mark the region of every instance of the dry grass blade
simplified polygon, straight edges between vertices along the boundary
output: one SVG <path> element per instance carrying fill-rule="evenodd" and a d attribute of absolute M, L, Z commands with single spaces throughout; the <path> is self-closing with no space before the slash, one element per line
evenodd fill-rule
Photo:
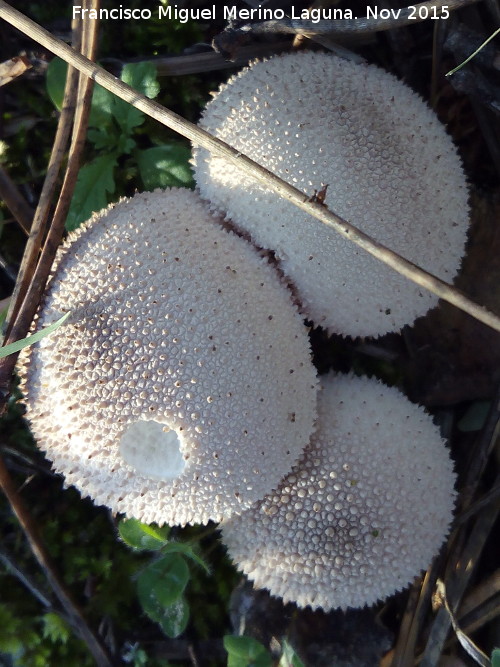
<path fill-rule="evenodd" d="M 491 575 L 472 590 L 467 596 L 459 609 L 459 622 L 464 632 L 469 634 L 477 630 L 494 618 L 500 615 L 500 570 L 497 570 Z"/>
<path fill-rule="evenodd" d="M 451 610 L 455 613 L 458 608 L 473 574 L 485 544 L 500 513 L 500 500 L 497 498 L 487 505 L 482 507 L 469 534 L 467 525 L 458 523 L 459 528 L 457 529 L 448 560 L 448 575 L 445 579 L 448 593 L 447 598 Z M 489 457 L 497 443 L 500 433 L 500 387 L 495 397 L 485 426 L 476 446 L 471 453 L 471 463 L 468 468 L 469 472 L 464 491 L 461 497 L 462 509 L 467 510 L 472 502 Z M 424 652 L 419 658 L 423 667 L 432 667 L 436 665 L 445 643 L 451 624 L 450 616 L 445 609 L 441 608 L 434 619 Z"/>
<path fill-rule="evenodd" d="M 488 658 L 470 639 L 460 628 L 454 614 L 450 608 L 447 598 L 445 585 L 440 579 L 437 584 L 437 594 L 439 597 L 441 603 L 448 614 L 451 625 L 459 642 L 467 653 L 476 663 L 482 667 L 489 667 L 490 663 Z"/>
<path fill-rule="evenodd" d="M 269 189 L 322 222 L 404 276 L 466 312 L 473 317 L 500 332 L 500 317 L 490 312 L 485 308 L 475 303 L 450 285 L 420 268 L 378 242 L 320 204 L 311 202 L 306 194 L 298 190 L 232 147 L 176 114 L 145 97 L 75 51 L 6 3 L 0 0 L 0 16 L 81 71 L 108 90 L 112 92 L 146 114 L 215 154 L 224 158 L 251 177 L 263 183 Z"/>
<path fill-rule="evenodd" d="M 458 607 L 470 580 L 475 571 L 481 553 L 500 512 L 500 502 L 488 512 L 483 512 L 476 522 L 463 550 L 453 553 L 451 560 L 450 574 L 447 580 L 449 606 L 453 610 Z M 438 664 L 451 624 L 450 616 L 443 606 L 435 616 L 424 652 L 416 661 L 424 667 L 434 667 Z"/>
<path fill-rule="evenodd" d="M 405 667 L 413 663 L 413 659 L 415 654 L 415 649 L 420 636 L 421 629 L 424 625 L 430 603 L 433 590 L 437 577 L 437 573 L 441 564 L 440 560 L 434 562 L 430 569 L 427 571 L 419 590 L 412 589 L 399 631 L 390 667 Z"/>
<path fill-rule="evenodd" d="M 446 580 L 449 593 L 448 600 L 452 610 L 460 609 L 460 623 L 463 619 L 463 630 L 466 634 L 477 628 L 478 618 L 485 622 L 495 615 L 494 601 L 484 600 L 485 595 L 481 596 L 482 587 L 472 602 L 470 597 L 467 606 L 459 607 L 460 603 L 476 564 L 500 510 L 500 501 L 495 483 L 491 491 L 482 499 L 472 504 L 479 481 L 483 474 L 485 467 L 500 434 L 500 387 L 483 430 L 471 455 L 471 462 L 468 468 L 469 474 L 461 498 L 462 512 L 457 518 L 454 532 L 449 541 L 451 550 L 447 556 L 449 575 Z M 444 556 L 435 561 L 425 577 L 417 601 L 410 597 L 394 651 L 391 667 L 405 667 L 413 663 L 417 645 L 429 613 L 431 596 L 437 579 L 443 571 Z M 451 624 L 451 618 L 445 609 L 441 608 L 432 623 L 425 651 L 416 661 L 427 667 L 437 664 L 446 640 Z M 479 517 L 475 525 L 471 536 L 467 536 L 468 527 L 465 520 L 475 516 Z M 477 617 L 467 618 L 472 606 L 478 608 Z M 490 585 L 486 590 L 491 591 L 487 598 L 494 597 L 497 590 Z"/>

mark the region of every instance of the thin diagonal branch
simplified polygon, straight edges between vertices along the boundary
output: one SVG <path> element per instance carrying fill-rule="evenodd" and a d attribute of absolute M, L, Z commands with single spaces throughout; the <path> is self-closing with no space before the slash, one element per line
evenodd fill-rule
<path fill-rule="evenodd" d="M 33 595 L 44 607 L 51 608 L 51 603 L 48 597 L 42 592 L 29 574 L 22 571 L 9 555 L 4 550 L 0 550 L 0 560 L 4 565 L 9 573 L 16 577 Z"/>
<path fill-rule="evenodd" d="M 29 542 L 32 551 L 40 565 L 52 589 L 61 603 L 72 625 L 86 643 L 94 658 L 100 667 L 112 667 L 112 662 L 105 648 L 88 625 L 84 617 L 76 604 L 71 598 L 59 577 L 53 565 L 39 533 L 37 525 L 18 492 L 2 460 L 0 458 L 0 485 L 19 521 Z"/>
<path fill-rule="evenodd" d="M 202 146 L 214 154 L 227 160 L 250 177 L 261 182 L 269 189 L 330 227 L 345 238 L 351 241 L 396 271 L 494 329 L 500 332 L 500 317 L 472 301 L 458 290 L 435 276 L 425 271 L 381 244 L 320 204 L 311 202 L 306 194 L 290 185 L 239 151 L 171 111 L 142 95 L 78 53 L 44 29 L 8 5 L 4 0 L 0 0 L 0 16 L 104 87 L 156 120 L 191 140 L 194 144 Z"/>

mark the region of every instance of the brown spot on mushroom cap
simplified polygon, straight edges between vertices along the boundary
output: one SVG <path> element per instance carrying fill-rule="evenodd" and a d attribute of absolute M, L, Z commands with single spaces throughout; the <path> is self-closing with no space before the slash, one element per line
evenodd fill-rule
<path fill-rule="evenodd" d="M 135 195 L 98 214 L 61 249 L 36 324 L 37 330 L 70 309 L 73 313 L 65 326 L 25 352 L 22 372 L 29 417 L 40 444 L 64 479 L 98 502 L 146 522 L 187 523 L 222 519 L 262 498 L 291 469 L 309 439 L 316 413 L 316 382 L 306 329 L 276 271 L 245 241 L 222 229 L 211 217 L 198 195 L 188 190 L 173 190 Z M 294 368 L 294 384 L 289 383 L 289 368 Z M 288 419 L 291 412 L 298 414 L 295 422 Z"/>
<path fill-rule="evenodd" d="M 317 430 L 299 463 L 274 492 L 248 510 L 223 522 L 223 539 L 234 562 L 259 587 L 268 588 L 272 594 L 301 605 L 324 609 L 358 607 L 372 604 L 403 588 L 429 564 L 438 551 L 449 529 L 454 505 L 454 476 L 452 463 L 438 429 L 422 408 L 409 402 L 398 390 L 365 378 L 330 375 L 324 378 L 319 396 Z"/>
<path fill-rule="evenodd" d="M 375 239 L 450 283 L 461 264 L 469 219 L 467 187 L 460 160 L 449 136 L 433 112 L 410 88 L 376 66 L 356 64 L 327 54 L 304 52 L 284 55 L 252 65 L 231 79 L 208 105 L 199 124 L 309 195 L 328 183 L 326 205 Z M 298 290 L 304 313 L 316 324 L 335 332 L 351 336 L 380 335 L 409 324 L 437 303 L 437 297 L 407 280 L 345 239 L 236 169 L 233 164 L 202 149 L 195 148 L 195 177 L 201 193 L 219 213 L 225 214 L 260 246 L 273 250 Z"/>

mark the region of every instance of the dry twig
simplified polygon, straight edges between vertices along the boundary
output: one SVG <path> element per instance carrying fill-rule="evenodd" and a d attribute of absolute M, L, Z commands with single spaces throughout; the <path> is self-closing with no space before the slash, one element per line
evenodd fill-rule
<path fill-rule="evenodd" d="M 226 33 L 243 34 L 283 33 L 292 34 L 302 34 L 310 36 L 323 35 L 359 35 L 395 29 L 426 20 L 431 17 L 439 17 L 444 10 L 450 12 L 474 3 L 479 0 L 430 0 L 425 2 L 398 9 L 399 13 L 390 17 L 339 19 L 307 20 L 303 19 L 295 19 L 271 20 L 258 23 L 246 24 L 237 29 L 229 29 Z M 225 34 L 221 33 L 217 39 Z"/>

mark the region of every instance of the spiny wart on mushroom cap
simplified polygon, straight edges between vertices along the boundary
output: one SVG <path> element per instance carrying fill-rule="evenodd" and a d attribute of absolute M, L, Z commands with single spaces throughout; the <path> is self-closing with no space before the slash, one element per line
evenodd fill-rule
<path fill-rule="evenodd" d="M 403 588 L 429 564 L 438 551 L 449 529 L 455 499 L 453 466 L 438 429 L 422 408 L 409 402 L 399 391 L 374 380 L 332 374 L 324 378 L 319 396 L 317 430 L 299 463 L 274 492 L 248 510 L 223 522 L 223 539 L 234 562 L 254 583 L 289 602 L 326 610 L 371 605 Z"/>
<path fill-rule="evenodd" d="M 247 507 L 275 487 L 300 456 L 309 439 L 316 414 L 316 376 L 311 361 L 307 330 L 275 270 L 245 241 L 219 227 L 195 192 L 177 189 L 137 195 L 99 213 L 61 249 L 35 328 L 41 328 L 69 310 L 73 313 L 65 326 L 25 353 L 24 389 L 34 433 L 58 472 L 96 502 L 146 522 L 170 523 L 203 522 L 220 519 Z"/>
<path fill-rule="evenodd" d="M 229 80 L 206 107 L 200 125 L 293 185 L 311 195 L 327 183 L 326 204 L 335 212 L 369 235 L 439 277 L 450 282 L 460 266 L 468 225 L 468 194 L 461 163 L 450 137 L 429 107 L 408 87 L 377 66 L 356 64 L 331 55 L 300 52 L 255 63 Z M 195 147 L 195 177 L 201 193 L 217 212 L 224 214 L 261 246 L 274 251 L 299 292 L 304 313 L 316 324 L 334 332 L 352 336 L 380 335 L 411 323 L 437 303 L 437 297 L 407 280 L 332 230 L 237 170 L 233 163 Z"/>

